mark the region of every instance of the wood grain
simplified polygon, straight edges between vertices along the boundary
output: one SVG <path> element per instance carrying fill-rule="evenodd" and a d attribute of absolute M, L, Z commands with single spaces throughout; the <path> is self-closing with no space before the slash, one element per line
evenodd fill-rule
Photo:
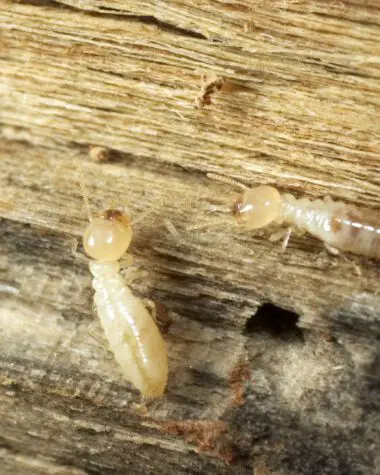
<path fill-rule="evenodd" d="M 208 179 L 207 172 L 219 173 L 249 184 L 272 183 L 282 191 L 315 198 L 328 195 L 379 212 L 380 86 L 380 4 L 376 1 L 248 1 L 244 3 L 202 0 L 156 2 L 134 1 L 1 1 L 0 6 L 0 142 L 0 196 L 1 236 L 0 273 L 1 455 L 6 473 L 133 473 L 180 473 L 373 474 L 378 472 L 379 404 L 380 270 L 377 262 L 348 255 L 332 257 L 315 238 L 294 236 L 285 254 L 268 239 L 271 229 L 251 234 L 237 226 L 227 212 L 239 192 L 234 187 Z M 93 310 L 90 275 L 80 239 L 87 220 L 74 156 L 80 161 L 93 213 L 111 206 L 124 206 L 135 219 L 150 208 L 155 212 L 136 224 L 131 251 L 149 276 L 133 285 L 133 292 L 163 303 L 174 320 L 165 336 L 169 351 L 170 375 L 167 396 L 154 404 L 142 402 L 134 389 L 124 380 L 108 349 Z M 223 84 L 201 108 L 195 106 L 203 79 L 223 78 Z M 109 151 L 101 161 L 89 152 L 92 145 Z"/>

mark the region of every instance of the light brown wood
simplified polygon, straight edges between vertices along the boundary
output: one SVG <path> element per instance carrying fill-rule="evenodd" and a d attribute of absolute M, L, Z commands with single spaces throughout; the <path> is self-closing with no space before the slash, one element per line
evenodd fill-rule
<path fill-rule="evenodd" d="M 269 1 L 232 2 L 210 1 L 157 2 L 101 1 L 1 1 L 0 6 L 1 129 L 0 160 L 1 271 L 0 332 L 1 395 L 0 402 L 2 453 L 7 473 L 253 473 L 257 474 L 376 473 L 380 462 L 375 458 L 379 436 L 378 419 L 380 307 L 379 263 L 352 255 L 333 257 L 311 236 L 292 237 L 286 253 L 268 240 L 272 229 L 250 233 L 238 227 L 228 212 L 240 190 L 207 178 L 207 173 L 218 173 L 250 185 L 269 183 L 284 191 L 315 198 L 326 195 L 379 212 L 380 88 L 380 6 L 379 2 Z M 170 375 L 167 396 L 158 402 L 145 404 L 122 376 L 106 345 L 93 309 L 90 274 L 80 241 L 87 219 L 74 157 L 80 161 L 93 213 L 111 206 L 125 206 L 135 219 L 150 208 L 155 212 L 136 224 L 131 251 L 149 277 L 133 284 L 133 292 L 163 303 L 174 320 L 165 335 L 169 352 Z M 207 88 L 207 81 L 217 81 L 217 87 Z"/>

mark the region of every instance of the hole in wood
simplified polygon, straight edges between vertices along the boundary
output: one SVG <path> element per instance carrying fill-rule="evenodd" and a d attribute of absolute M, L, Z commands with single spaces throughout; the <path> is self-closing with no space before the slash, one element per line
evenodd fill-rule
<path fill-rule="evenodd" d="M 258 310 L 248 321 L 246 325 L 246 332 L 251 333 L 260 332 L 268 334 L 275 337 L 286 339 L 294 339 L 303 340 L 303 332 L 297 325 L 299 317 L 295 312 L 283 309 L 270 303 L 264 303 Z"/>

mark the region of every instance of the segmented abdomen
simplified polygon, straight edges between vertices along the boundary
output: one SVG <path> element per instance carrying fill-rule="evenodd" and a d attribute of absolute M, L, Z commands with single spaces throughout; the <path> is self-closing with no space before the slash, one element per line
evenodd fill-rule
<path fill-rule="evenodd" d="M 378 220 L 375 224 L 374 213 L 369 210 L 351 207 L 347 206 L 342 213 L 333 215 L 331 221 L 331 226 L 332 234 L 335 238 L 336 243 L 335 247 L 343 250 L 377 259 L 380 259 L 380 225 Z"/>
<path fill-rule="evenodd" d="M 119 273 L 119 263 L 102 263 L 90 261 L 90 270 L 94 276 L 93 285 L 95 292 L 94 299 L 101 323 L 113 353 L 127 379 L 147 397 L 157 397 L 163 394 L 167 383 L 168 371 L 167 352 L 165 343 L 152 317 L 139 299 L 133 296 L 132 292 L 125 284 Z"/>
<path fill-rule="evenodd" d="M 292 195 L 285 195 L 286 204 L 284 206 L 284 221 L 308 232 L 331 246 L 341 250 L 373 258 L 380 259 L 380 216 L 377 216 L 373 211 L 362 208 L 356 208 L 341 202 L 334 202 L 328 199 L 311 201 L 304 198 L 297 200 Z"/>

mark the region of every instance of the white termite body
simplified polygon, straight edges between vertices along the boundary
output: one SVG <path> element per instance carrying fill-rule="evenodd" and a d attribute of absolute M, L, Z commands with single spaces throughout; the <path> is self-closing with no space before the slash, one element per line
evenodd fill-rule
<path fill-rule="evenodd" d="M 235 205 L 233 210 L 235 217 L 242 220 L 248 229 L 258 229 L 271 224 L 284 225 L 307 232 L 318 238 L 331 248 L 373 258 L 380 259 L 380 216 L 367 209 L 354 207 L 341 202 L 335 202 L 327 196 L 323 201 L 319 199 L 312 201 L 307 198 L 296 199 L 292 194 L 281 194 L 273 187 L 267 185 L 245 190 Z"/>
<path fill-rule="evenodd" d="M 162 396 L 166 386 L 168 375 L 168 365 L 166 345 L 152 317 L 141 301 L 134 296 L 119 272 L 120 268 L 118 261 L 128 248 L 132 238 L 132 230 L 128 219 L 118 211 L 108 210 L 99 218 L 92 219 L 84 234 L 83 240 L 86 253 L 95 260 L 90 261 L 90 270 L 93 276 L 94 300 L 97 312 L 110 347 L 125 376 L 144 396 L 150 398 Z"/>

